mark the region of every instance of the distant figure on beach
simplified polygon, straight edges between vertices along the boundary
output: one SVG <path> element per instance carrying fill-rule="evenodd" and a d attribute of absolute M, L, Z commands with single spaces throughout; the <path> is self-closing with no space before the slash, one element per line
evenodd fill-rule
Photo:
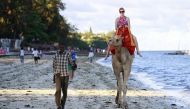
<path fill-rule="evenodd" d="M 119 37 L 120 37 L 124 38 L 121 40 L 123 40 L 122 42 L 122 46 L 128 49 L 131 55 L 133 55 L 136 47 L 137 52 L 137 56 L 138 54 L 141 58 L 142 56 L 140 52 L 138 44 L 137 39 L 131 32 L 130 20 L 128 16 L 127 18 L 124 13 L 125 13 L 125 9 L 121 7 L 120 9 L 119 7 L 119 10 L 120 16 L 116 18 L 115 23 L 115 31 L 116 29 L 115 35 Z M 114 53 L 114 47 L 108 47 L 109 49 L 107 50 L 109 50 L 106 55 L 106 59 L 105 57 L 106 60 L 108 55 L 109 57 L 109 54 L 110 50 L 113 55 Z"/>
<path fill-rule="evenodd" d="M 71 53 L 72 61 L 75 62 L 77 61 L 77 54 L 75 50 L 73 49 L 72 48 Z"/>
<path fill-rule="evenodd" d="M 68 64 L 73 64 L 72 61 L 70 53 L 64 49 L 64 45 L 63 44 L 59 44 L 59 51 L 57 51 L 57 52 L 53 59 L 53 65 L 54 77 L 54 81 L 56 85 L 55 100 L 57 107 L 57 109 L 64 109 L 64 108 L 66 101 L 67 97 L 67 93 L 69 78 L 71 71 L 70 73 L 68 66 L 70 65 Z M 62 90 L 63 95 L 61 98 L 61 91 Z"/>
<path fill-rule="evenodd" d="M 38 55 L 39 59 L 41 59 L 43 55 L 42 50 L 39 50 L 39 57 Z"/>
<path fill-rule="evenodd" d="M 72 48 L 74 47 L 68 47 L 68 52 L 69 52 L 71 56 L 72 64 L 69 64 L 69 69 L 71 72 L 71 76 L 70 74 L 71 81 L 73 79 L 75 70 L 77 69 L 77 65 L 76 62 L 77 56 L 76 51 Z"/>
<path fill-rule="evenodd" d="M 24 55 L 25 55 L 23 47 L 21 47 L 19 54 L 20 58 L 20 62 L 23 63 L 24 63 Z"/>
<path fill-rule="evenodd" d="M 34 59 L 35 64 L 39 63 L 38 62 L 39 56 L 38 57 L 39 54 L 37 49 L 35 47 L 33 52 L 32 52 Z"/>
<path fill-rule="evenodd" d="M 92 49 L 91 51 L 90 49 L 88 57 L 91 64 L 93 61 L 94 53 Z"/>
<path fill-rule="evenodd" d="M 77 69 L 77 54 L 75 50 L 74 49 L 73 47 L 71 50 L 71 56 L 73 64 L 72 67 L 72 72 L 71 79 L 73 79 L 75 70 Z"/>

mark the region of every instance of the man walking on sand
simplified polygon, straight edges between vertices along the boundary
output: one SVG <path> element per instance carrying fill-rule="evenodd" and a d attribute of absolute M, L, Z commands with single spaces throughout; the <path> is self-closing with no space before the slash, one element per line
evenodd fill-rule
<path fill-rule="evenodd" d="M 69 62 L 73 62 L 71 60 L 71 58 L 70 53 L 69 53 L 64 50 L 64 48 L 63 44 L 59 44 L 59 52 L 58 50 L 54 58 L 53 59 L 53 68 L 55 80 L 56 88 L 55 96 L 55 100 L 57 107 L 57 109 L 64 109 L 65 104 L 67 96 L 67 92 L 69 79 L 69 73 L 68 66 Z M 62 90 L 63 95 L 61 98 L 61 91 Z M 73 63 L 69 63 L 71 64 Z"/>

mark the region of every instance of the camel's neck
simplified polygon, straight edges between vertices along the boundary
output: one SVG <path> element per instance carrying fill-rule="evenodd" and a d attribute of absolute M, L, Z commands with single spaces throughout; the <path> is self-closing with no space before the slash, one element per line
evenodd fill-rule
<path fill-rule="evenodd" d="M 121 54 L 121 46 L 119 46 L 114 48 L 116 48 L 116 54 Z"/>
<path fill-rule="evenodd" d="M 115 54 L 118 60 L 121 62 L 121 46 L 117 47 L 116 46 L 115 53 Z"/>

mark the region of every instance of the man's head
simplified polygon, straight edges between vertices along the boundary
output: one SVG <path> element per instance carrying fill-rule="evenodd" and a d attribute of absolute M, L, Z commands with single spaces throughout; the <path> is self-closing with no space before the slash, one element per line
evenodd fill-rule
<path fill-rule="evenodd" d="M 64 50 L 64 46 L 61 42 L 59 45 L 59 49 L 62 53 Z"/>

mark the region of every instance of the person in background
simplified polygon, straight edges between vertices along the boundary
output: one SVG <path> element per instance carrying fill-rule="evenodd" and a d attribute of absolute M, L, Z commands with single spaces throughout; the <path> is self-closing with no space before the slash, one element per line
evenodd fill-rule
<path fill-rule="evenodd" d="M 42 50 L 39 50 L 39 58 L 41 59 L 43 55 Z"/>
<path fill-rule="evenodd" d="M 20 57 L 20 62 L 23 63 L 24 63 L 24 55 L 25 55 L 23 47 L 21 47 L 19 55 Z"/>
<path fill-rule="evenodd" d="M 72 61 L 70 53 L 67 51 L 65 51 L 64 46 L 63 44 L 59 44 L 59 49 L 53 59 L 53 67 L 54 77 L 54 81 L 56 85 L 55 100 L 57 107 L 57 109 L 64 109 L 67 97 L 67 93 L 69 78 L 70 74 L 69 67 L 68 69 L 69 64 L 72 64 Z M 61 96 L 61 89 L 63 94 L 62 98 Z"/>
<path fill-rule="evenodd" d="M 93 61 L 94 54 L 93 50 L 90 50 L 89 53 L 88 57 L 90 61 L 91 64 Z"/>
<path fill-rule="evenodd" d="M 70 80 L 71 79 L 72 80 L 74 76 L 74 73 L 77 68 L 76 59 L 77 55 L 74 49 L 72 48 L 74 47 L 68 47 L 68 52 L 70 53 L 72 62 L 74 64 L 71 65 L 70 63 L 69 68 L 70 66 L 69 70 L 71 70 Z"/>
<path fill-rule="evenodd" d="M 38 60 L 39 56 L 38 57 L 39 54 L 37 49 L 35 47 L 33 52 L 32 52 L 34 59 L 35 64 L 38 64 Z"/>
<path fill-rule="evenodd" d="M 33 46 L 31 49 L 32 53 L 34 50 Z"/>
<path fill-rule="evenodd" d="M 72 47 L 71 52 L 71 56 L 73 64 L 72 66 L 72 70 L 71 79 L 73 79 L 75 70 L 77 69 L 77 62 L 76 64 L 77 58 L 77 53 L 76 52 Z"/>

